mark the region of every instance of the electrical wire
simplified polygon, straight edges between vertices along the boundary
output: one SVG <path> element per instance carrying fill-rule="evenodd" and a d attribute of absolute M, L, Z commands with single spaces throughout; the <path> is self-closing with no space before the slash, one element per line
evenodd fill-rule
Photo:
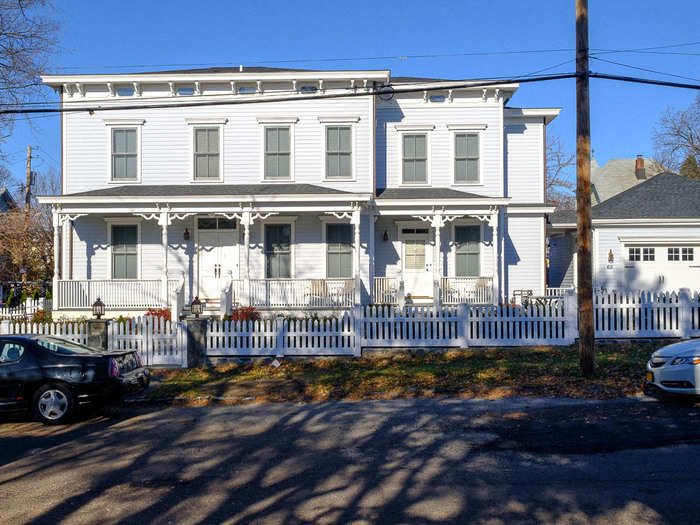
<path fill-rule="evenodd" d="M 676 74 L 663 72 L 656 70 L 632 65 L 610 60 L 594 56 L 590 56 L 591 59 L 600 61 L 632 69 L 664 75 L 682 79 L 696 81 L 700 81 L 699 78 L 688 77 Z"/>

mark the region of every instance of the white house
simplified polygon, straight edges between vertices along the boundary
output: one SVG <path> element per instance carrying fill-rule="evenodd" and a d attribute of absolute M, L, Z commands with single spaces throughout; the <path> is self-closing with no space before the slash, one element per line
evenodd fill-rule
<path fill-rule="evenodd" d="M 137 312 L 149 307 L 171 306 L 180 312 L 197 296 L 209 306 L 225 311 L 236 305 L 252 305 L 260 309 L 341 309 L 358 304 L 500 302 L 520 288 L 545 293 L 545 215 L 553 210 L 544 204 L 544 150 L 546 125 L 560 112 L 557 108 L 531 109 L 507 106 L 519 86 L 515 83 L 479 87 L 477 82 L 392 77 L 389 71 L 307 71 L 257 67 L 109 75 L 46 75 L 42 80 L 60 93 L 62 108 L 62 195 L 39 198 L 53 206 L 56 250 L 54 309 L 67 315 L 88 309 L 99 295 L 110 311 Z"/>
<path fill-rule="evenodd" d="M 700 292 L 700 181 L 671 173 L 661 173 L 592 207 L 593 234 L 592 241 L 594 287 L 622 291 L 677 291 L 684 288 Z M 553 213 L 549 218 L 550 254 L 549 286 L 554 287 L 573 287 L 576 281 L 576 212 L 572 210 Z"/>

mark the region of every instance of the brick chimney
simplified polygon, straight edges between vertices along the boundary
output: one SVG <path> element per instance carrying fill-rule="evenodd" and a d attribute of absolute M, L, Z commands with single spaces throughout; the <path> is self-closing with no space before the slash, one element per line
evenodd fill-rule
<path fill-rule="evenodd" d="M 635 175 L 638 180 L 642 180 L 646 179 L 646 175 L 644 163 L 644 159 L 642 155 L 637 155 L 635 165 Z"/>

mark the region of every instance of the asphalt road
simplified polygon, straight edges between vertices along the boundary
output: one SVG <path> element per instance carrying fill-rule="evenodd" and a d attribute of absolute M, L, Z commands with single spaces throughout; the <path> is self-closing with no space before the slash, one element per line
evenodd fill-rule
<path fill-rule="evenodd" d="M 650 523 L 700 523 L 700 407 L 639 400 L 592 402 L 523 399 L 519 400 L 407 400 L 167 409 L 148 407 L 115 409 L 67 427 L 51 428 L 23 419 L 0 423 L 0 523 L 352 523 Z"/>

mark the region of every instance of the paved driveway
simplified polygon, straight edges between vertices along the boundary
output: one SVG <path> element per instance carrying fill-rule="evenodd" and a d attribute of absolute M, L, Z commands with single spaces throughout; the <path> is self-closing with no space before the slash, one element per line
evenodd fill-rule
<path fill-rule="evenodd" d="M 160 409 L 148 408 L 115 410 L 68 427 L 52 428 L 21 420 L 0 424 L 0 523 L 203 523 L 443 523 L 699 523 L 697 497 L 700 492 L 700 407 L 640 401 L 590 402 L 526 400 L 484 401 L 454 400 L 398 400 L 394 401 Z"/>

